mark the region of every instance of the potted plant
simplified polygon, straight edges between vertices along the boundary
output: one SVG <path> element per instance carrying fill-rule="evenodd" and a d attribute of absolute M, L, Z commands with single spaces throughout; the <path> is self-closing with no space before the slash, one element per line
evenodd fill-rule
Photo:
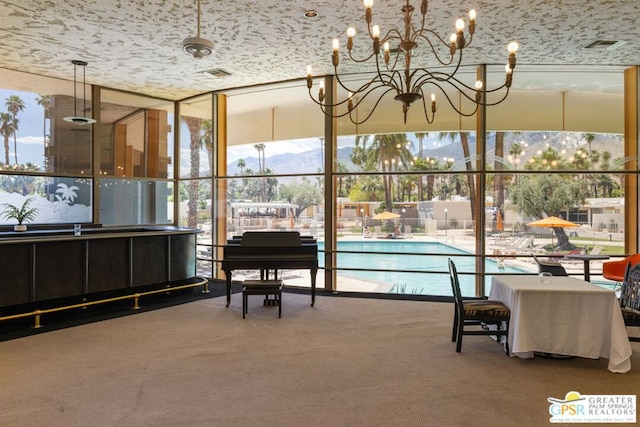
<path fill-rule="evenodd" d="M 27 227 L 24 223 L 34 220 L 37 216 L 38 209 L 34 207 L 29 207 L 33 199 L 28 197 L 20 208 L 10 203 L 4 203 L 3 205 L 2 217 L 6 219 L 15 219 L 18 224 L 14 226 L 14 231 L 26 231 Z"/>

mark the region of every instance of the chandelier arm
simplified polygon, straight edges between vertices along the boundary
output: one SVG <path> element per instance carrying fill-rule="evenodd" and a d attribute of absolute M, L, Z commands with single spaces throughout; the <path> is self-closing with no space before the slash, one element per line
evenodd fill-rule
<path fill-rule="evenodd" d="M 436 59 L 441 65 L 448 66 L 452 64 L 457 54 L 451 54 L 448 61 L 444 61 L 438 53 L 436 48 L 431 39 L 424 35 L 421 34 L 417 36 L 427 42 L 432 52 Z M 432 31 L 428 30 L 431 33 L 440 41 L 446 46 L 449 46 L 445 41 Z M 462 51 L 458 49 L 456 52 L 459 52 L 457 56 L 458 58 L 458 65 L 461 63 Z"/>
<path fill-rule="evenodd" d="M 365 91 L 363 96 L 356 99 L 356 102 L 351 109 L 346 111 L 343 113 L 335 114 L 329 111 L 328 108 L 333 108 L 338 107 L 348 102 L 349 98 L 342 101 L 331 104 L 325 103 L 318 100 L 313 96 L 310 89 L 308 88 L 309 96 L 316 104 L 320 106 L 323 113 L 328 116 L 335 118 L 340 118 L 349 115 L 375 90 L 381 87 L 389 85 L 380 84 Z M 350 116 L 350 120 L 355 124 L 361 124 L 369 118 L 382 99 L 389 91 L 394 90 L 392 86 L 382 94 L 380 96 L 374 105 L 371 111 L 366 118 L 361 121 L 355 122 Z M 364 92 L 360 92 L 361 95 Z"/>
<path fill-rule="evenodd" d="M 435 111 L 432 111 L 431 118 L 429 118 L 429 114 L 428 112 L 425 97 L 421 87 L 420 89 L 419 87 L 420 94 L 422 95 L 422 101 L 425 118 L 426 119 L 428 124 L 432 124 L 435 118 Z"/>
<path fill-rule="evenodd" d="M 358 125 L 362 124 L 368 120 L 374 112 L 379 104 L 387 93 L 395 89 L 391 88 L 388 88 L 382 95 L 380 95 L 371 110 L 367 115 L 366 117 L 361 120 L 354 120 L 352 114 L 349 114 L 350 121 L 354 124 Z M 363 97 L 358 101 L 356 105 L 358 105 L 365 98 Z M 354 108 L 348 113 L 352 113 L 356 110 Z M 371 93 L 371 91 L 369 91 L 365 96 L 365 97 Z"/>
<path fill-rule="evenodd" d="M 499 99 L 500 100 L 490 102 L 484 101 L 486 102 L 481 102 L 480 105 L 487 106 L 494 106 L 499 104 L 503 102 L 507 97 L 509 93 L 510 88 L 507 87 L 505 94 Z M 486 91 L 487 93 L 491 92 L 495 92 L 495 90 L 491 90 L 493 91 Z M 504 87 L 504 86 L 505 85 L 501 86 Z"/>
<path fill-rule="evenodd" d="M 479 104 L 477 104 L 473 99 L 475 107 L 472 112 L 468 113 L 463 112 L 461 109 L 456 106 L 447 93 L 441 86 L 434 82 L 430 82 L 430 84 L 433 84 L 445 97 L 450 106 L 460 115 L 466 117 L 470 117 L 476 114 Z M 463 92 L 459 92 L 461 93 L 466 96 L 467 95 Z"/>
<path fill-rule="evenodd" d="M 369 86 L 370 86 L 376 82 L 379 77 L 380 79 L 380 84 L 387 85 L 382 78 L 380 74 L 377 75 L 367 82 L 358 88 L 354 89 L 350 88 L 344 84 L 337 73 L 337 69 L 336 72 L 335 77 L 340 87 L 341 87 L 348 92 L 355 94 L 361 93 L 368 90 Z M 377 86 L 371 89 L 379 87 Z M 342 101 L 343 103 L 347 101 Z"/>
<path fill-rule="evenodd" d="M 367 62 L 369 60 L 376 54 L 372 52 L 368 57 L 362 59 L 358 59 L 353 56 L 351 50 L 349 50 L 348 53 L 348 58 L 357 63 Z"/>

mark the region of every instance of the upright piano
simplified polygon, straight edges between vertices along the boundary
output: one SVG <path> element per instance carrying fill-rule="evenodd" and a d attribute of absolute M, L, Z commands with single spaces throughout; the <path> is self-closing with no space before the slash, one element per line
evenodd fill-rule
<path fill-rule="evenodd" d="M 222 268 L 226 276 L 227 308 L 230 303 L 231 294 L 232 272 L 236 270 L 261 270 L 261 279 L 269 278 L 269 272 L 281 269 L 309 269 L 311 273 L 311 307 L 315 302 L 316 278 L 318 267 L 318 253 L 316 240 L 309 236 L 302 236 L 296 231 L 266 231 L 262 232 L 256 231 L 249 231 L 240 236 L 235 236 L 228 240 L 223 250 Z"/>

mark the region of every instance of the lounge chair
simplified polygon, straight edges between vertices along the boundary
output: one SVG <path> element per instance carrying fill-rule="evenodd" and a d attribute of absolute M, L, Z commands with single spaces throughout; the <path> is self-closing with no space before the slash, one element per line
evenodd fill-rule
<path fill-rule="evenodd" d="M 412 229 L 410 225 L 404 225 L 404 234 L 405 238 L 413 238 L 412 231 Z"/>

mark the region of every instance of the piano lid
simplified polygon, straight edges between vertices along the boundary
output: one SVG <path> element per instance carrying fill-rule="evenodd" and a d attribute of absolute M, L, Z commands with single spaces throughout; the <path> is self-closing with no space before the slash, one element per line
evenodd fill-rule
<path fill-rule="evenodd" d="M 302 247 L 302 240 L 299 231 L 247 231 L 242 235 L 242 239 L 240 243 L 241 247 Z"/>

